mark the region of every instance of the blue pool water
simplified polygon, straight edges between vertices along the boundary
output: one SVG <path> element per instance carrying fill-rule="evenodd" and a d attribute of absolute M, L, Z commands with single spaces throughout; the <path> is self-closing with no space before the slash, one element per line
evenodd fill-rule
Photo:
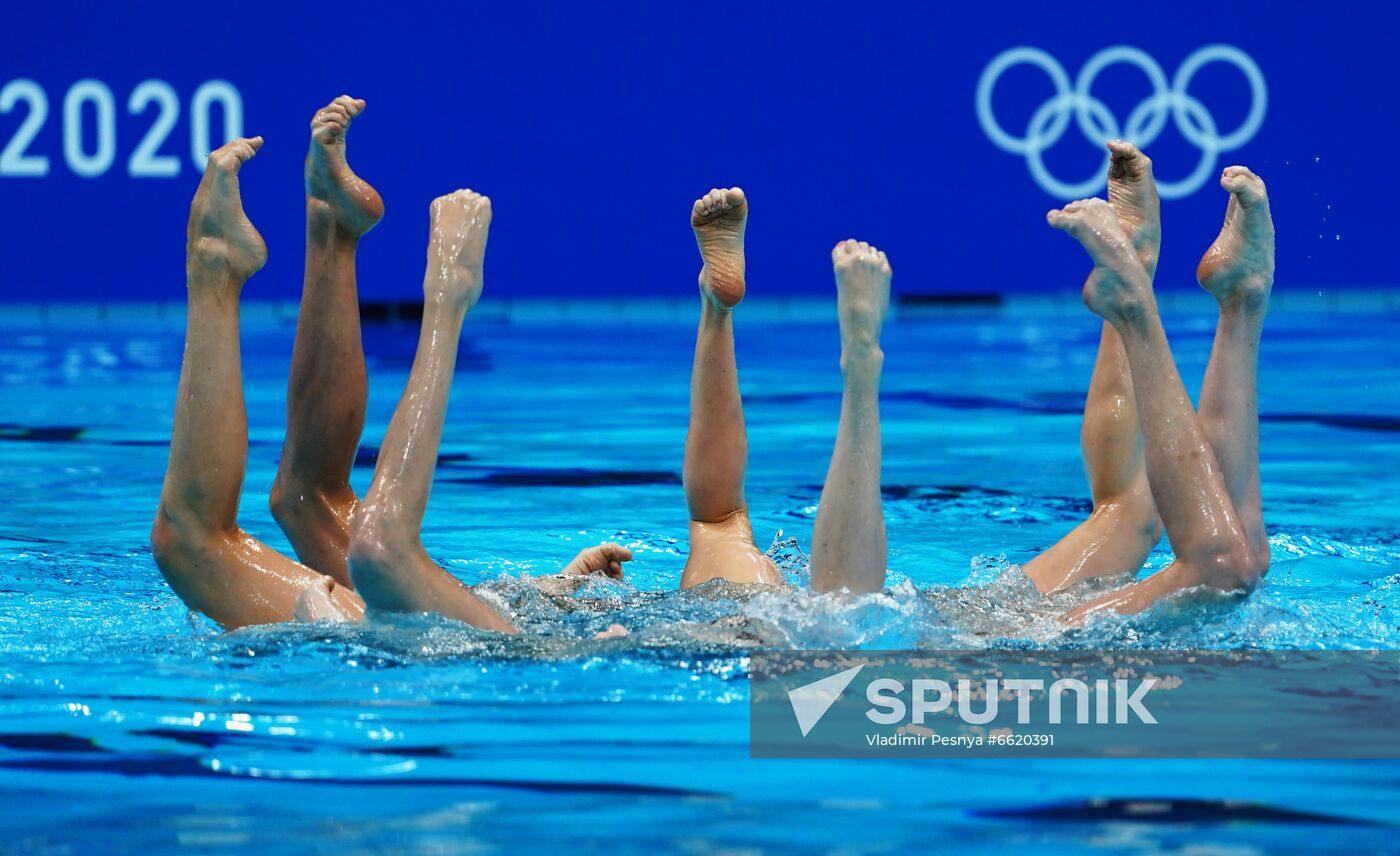
<path fill-rule="evenodd" d="M 483 311 L 469 322 L 423 541 L 440 561 L 508 609 L 528 632 L 508 641 L 439 620 L 356 627 L 286 626 L 223 634 L 187 613 L 154 569 L 145 539 L 163 472 L 182 338 L 182 311 L 0 317 L 0 802 L 8 848 L 34 852 L 305 847 L 445 853 L 548 849 L 579 841 L 614 852 L 1004 850 L 1015 847 L 1194 853 L 1395 849 L 1400 818 L 1400 762 L 1204 761 L 757 761 L 747 758 L 747 651 L 752 647 L 1400 648 L 1400 500 L 1400 348 L 1393 314 L 1282 311 L 1269 320 L 1261 382 L 1263 474 L 1275 563 L 1262 589 L 1237 608 L 1183 606 L 1066 633 L 1012 569 L 1082 518 L 1087 508 L 1077 444 L 1079 412 L 1099 332 L 1076 306 L 896 318 L 887 329 L 883 412 L 891 582 L 888 593 L 843 606 L 805 592 L 675 591 L 686 552 L 685 506 L 679 483 L 693 328 L 690 303 L 648 312 L 596 305 L 562 313 Z M 758 536 L 798 584 L 839 406 L 835 324 L 800 307 L 753 305 L 737 326 L 751 453 L 748 494 Z M 248 311 L 243 335 L 251 443 L 243 526 L 285 550 L 265 504 L 280 448 L 293 324 L 289 311 Z M 392 323 L 366 329 L 372 386 L 366 449 L 381 437 L 408 370 L 417 329 Z M 521 580 L 553 571 L 583 546 L 618 539 L 637 552 L 626 585 L 599 579 L 569 595 Z M 1214 319 L 1186 310 L 1167 319 L 1188 387 L 1200 382 Z M 634 630 L 626 640 L 591 641 L 591 633 L 617 621 Z M 356 487 L 371 475 L 367 449 Z"/>

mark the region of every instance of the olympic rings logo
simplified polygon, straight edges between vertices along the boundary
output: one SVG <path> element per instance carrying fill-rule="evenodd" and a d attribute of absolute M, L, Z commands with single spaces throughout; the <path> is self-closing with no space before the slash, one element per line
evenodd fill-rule
<path fill-rule="evenodd" d="M 1005 151 L 1024 156 L 1033 179 L 1050 195 L 1063 199 L 1089 197 L 1105 189 L 1108 158 L 1094 176 L 1077 183 L 1066 182 L 1049 173 L 1042 154 L 1064 136 L 1072 118 L 1085 137 L 1096 144 L 1121 137 L 1144 149 L 1157 139 L 1171 118 L 1184 138 L 1202 151 L 1199 163 L 1187 177 L 1177 181 L 1157 181 L 1162 198 L 1181 198 L 1198 191 L 1215 172 L 1219 154 L 1240 148 L 1253 138 L 1263 122 L 1267 106 L 1267 90 L 1262 71 L 1252 58 L 1236 47 L 1217 43 L 1200 48 L 1186 58 L 1169 84 L 1163 68 L 1143 50 L 1126 45 L 1104 48 L 1089 59 L 1072 85 L 1064 68 L 1051 54 L 1034 47 L 1015 47 L 1000 53 L 983 71 L 976 90 L 976 110 L 981 127 L 994 144 Z M 1021 64 L 1037 66 L 1049 76 L 1056 93 L 1033 113 L 1024 136 L 1016 137 L 1004 130 L 993 115 L 992 96 L 998 79 L 1008 68 Z M 1206 106 L 1186 90 L 1201 67 L 1213 62 L 1231 63 L 1245 76 L 1251 91 L 1251 107 L 1241 126 L 1223 136 Z M 1096 78 L 1106 67 L 1120 63 L 1136 66 L 1149 78 L 1153 92 L 1133 109 L 1122 127 L 1107 106 L 1090 92 Z"/>

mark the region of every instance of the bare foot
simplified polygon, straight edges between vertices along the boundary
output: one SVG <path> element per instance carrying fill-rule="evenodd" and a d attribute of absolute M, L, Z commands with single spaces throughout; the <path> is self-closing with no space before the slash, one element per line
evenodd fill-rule
<path fill-rule="evenodd" d="M 605 630 L 595 633 L 593 638 L 596 640 L 601 640 L 613 638 L 622 638 L 630 635 L 630 631 L 624 626 L 617 624 L 612 624 Z"/>
<path fill-rule="evenodd" d="M 880 331 L 888 308 L 892 271 L 885 254 L 867 243 L 849 239 L 837 244 L 831 253 L 838 291 L 838 311 L 844 354 L 853 355 L 878 349 Z"/>
<path fill-rule="evenodd" d="M 729 311 L 740 303 L 745 293 L 744 235 L 748 208 L 743 191 L 738 187 L 712 190 L 694 203 L 691 220 L 704 265 L 699 277 L 700 289 L 716 310 Z"/>
<path fill-rule="evenodd" d="M 1144 309 L 1152 304 L 1151 284 L 1112 205 L 1101 198 L 1074 201 L 1062 209 L 1049 211 L 1046 219 L 1053 227 L 1067 232 L 1084 246 L 1096 265 L 1086 281 L 1083 294 L 1084 301 L 1090 309 L 1111 323 L 1118 324 L 1139 317 Z"/>
<path fill-rule="evenodd" d="M 483 285 L 483 264 L 492 212 L 489 198 L 468 189 L 462 189 L 433 200 L 430 207 L 431 229 L 424 286 L 425 293 L 429 298 L 446 300 L 464 305 L 468 310 L 479 298 Z"/>
<path fill-rule="evenodd" d="M 346 159 L 346 137 L 350 124 L 365 109 L 365 101 L 342 95 L 316 113 L 311 121 L 311 143 L 305 166 L 305 183 L 309 206 L 328 215 L 336 225 L 354 237 L 359 237 L 371 229 L 383 217 L 384 207 L 380 195 L 350 169 Z"/>
<path fill-rule="evenodd" d="M 619 580 L 623 579 L 623 564 L 634 557 L 631 551 L 615 543 L 607 542 L 600 545 L 582 550 L 562 571 L 566 574 L 580 574 L 601 573 L 611 578 Z"/>
<path fill-rule="evenodd" d="M 208 282 L 211 277 L 240 286 L 266 263 L 267 257 L 266 244 L 245 213 L 241 202 L 238 173 L 244 163 L 251 159 L 264 143 L 261 137 L 235 139 L 209 154 L 205 171 L 193 200 L 187 230 L 187 270 L 192 284 Z"/>
<path fill-rule="evenodd" d="M 1111 157 L 1108 175 L 1108 198 L 1118 215 L 1120 221 L 1149 277 L 1154 276 L 1160 252 L 1161 234 L 1160 201 L 1153 176 L 1151 160 L 1133 144 L 1123 140 L 1111 140 L 1107 144 Z"/>
<path fill-rule="evenodd" d="M 1238 309 L 1261 313 L 1266 310 L 1275 272 L 1274 259 L 1275 236 L 1265 184 L 1258 176 L 1243 166 L 1231 166 L 1222 171 L 1221 186 L 1230 193 L 1224 225 L 1217 238 L 1197 266 L 1197 277 L 1202 287 L 1216 297 L 1223 309 Z"/>

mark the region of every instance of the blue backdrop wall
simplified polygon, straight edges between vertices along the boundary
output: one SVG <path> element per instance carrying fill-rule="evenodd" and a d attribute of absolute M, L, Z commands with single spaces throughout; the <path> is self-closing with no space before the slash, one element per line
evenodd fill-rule
<path fill-rule="evenodd" d="M 823 293 L 829 286 L 828 248 L 838 239 L 858 235 L 890 251 L 899 291 L 1062 291 L 1076 288 L 1085 268 L 1078 250 L 1043 224 L 1043 213 L 1063 193 L 1098 192 L 1102 160 L 1095 138 L 1122 132 L 1149 140 L 1160 178 L 1173 183 L 1159 287 L 1191 287 L 1194 262 L 1217 229 L 1225 202 L 1214 178 L 1227 163 L 1247 162 L 1268 179 L 1280 234 L 1279 281 L 1312 287 L 1395 283 L 1391 238 L 1397 231 L 1394 167 L 1397 14 L 1392 3 L 1177 2 L 1134 6 L 1049 3 L 544 3 L 308 4 L 251 0 L 243 4 L 9 4 L 0 23 L 0 299 L 181 299 L 185 210 L 204 150 L 237 128 L 267 137 L 265 149 L 244 172 L 244 202 L 272 248 L 270 266 L 248 286 L 248 298 L 290 298 L 299 291 L 302 244 L 301 165 L 311 113 L 342 91 L 369 101 L 351 136 L 351 162 L 384 194 L 389 214 L 361 248 L 361 284 L 367 297 L 410 297 L 418 293 L 429 198 L 462 185 L 489 193 L 497 210 L 488 259 L 488 297 L 689 294 L 698 265 L 686 219 L 692 199 L 712 185 L 741 184 L 752 198 L 749 281 L 755 294 Z M 977 113 L 979 81 L 987 88 L 984 115 Z"/>

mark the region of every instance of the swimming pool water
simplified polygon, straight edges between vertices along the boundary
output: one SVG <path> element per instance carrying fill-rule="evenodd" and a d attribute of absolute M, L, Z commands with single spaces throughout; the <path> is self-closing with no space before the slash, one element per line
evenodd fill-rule
<path fill-rule="evenodd" d="M 675 591 L 686 552 L 685 505 L 679 482 L 694 326 L 687 308 L 619 318 L 600 307 L 569 313 L 487 313 L 469 320 L 423 540 L 435 558 L 509 609 L 528 632 L 508 641 L 443 621 L 412 619 L 360 627 L 286 626 L 223 634 L 187 613 L 153 566 L 145 540 L 163 474 L 183 333 L 180 307 L 117 320 L 7 315 L 0 325 L 0 797 L 9 848 L 36 851 L 249 847 L 282 853 L 306 846 L 439 852 L 554 849 L 579 840 L 615 852 L 997 850 L 1020 846 L 1141 852 L 1381 851 L 1394 849 L 1400 816 L 1400 762 L 1181 761 L 901 762 L 761 761 L 747 759 L 747 651 L 752 647 L 1400 648 L 1400 503 L 1393 494 L 1400 457 L 1400 349 L 1393 315 L 1282 312 L 1269 319 L 1261 373 L 1262 469 L 1275 564 L 1260 591 L 1238 607 L 1180 606 L 1066 632 L 1013 569 L 1082 518 L 1088 507 L 1078 450 L 1079 414 L 1099 332 L 1087 312 L 1063 310 L 961 312 L 940 318 L 898 317 L 887 326 L 883 408 L 890 591 L 849 605 L 795 592 Z M 748 497 L 758 537 L 798 584 L 839 409 L 836 327 L 823 316 L 758 304 L 741 312 L 736 331 L 750 442 Z M 244 321 L 244 353 L 251 445 L 241 521 L 247 530 L 286 549 L 265 505 L 280 448 L 294 319 L 287 312 L 250 311 Z M 415 326 L 367 326 L 372 403 L 356 484 L 362 491 L 413 354 Z M 597 579 L 572 593 L 521 579 L 553 572 L 579 549 L 608 538 L 635 550 L 625 585 Z M 1189 388 L 1199 385 L 1214 325 L 1210 315 L 1179 312 L 1167 324 Z M 618 621 L 634 631 L 626 640 L 591 641 L 591 633 Z"/>

